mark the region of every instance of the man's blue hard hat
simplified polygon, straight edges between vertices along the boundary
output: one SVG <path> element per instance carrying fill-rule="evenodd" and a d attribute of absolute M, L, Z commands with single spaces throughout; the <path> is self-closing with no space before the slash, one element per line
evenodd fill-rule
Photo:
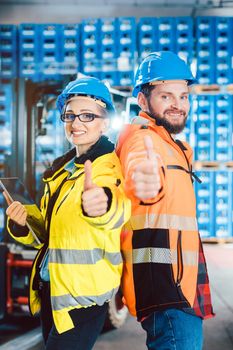
<path fill-rule="evenodd" d="M 80 95 L 85 96 L 89 96 L 95 99 L 100 100 L 106 104 L 106 109 L 113 113 L 115 110 L 111 95 L 107 87 L 103 82 L 96 78 L 92 77 L 86 77 L 84 78 L 77 79 L 69 83 L 58 97 L 56 103 L 58 110 L 62 113 L 67 100 L 73 95 L 76 96 Z"/>
<path fill-rule="evenodd" d="M 183 59 L 182 59 L 176 54 L 170 51 L 162 51 L 158 52 L 154 52 L 150 54 L 143 60 L 139 66 L 135 75 L 135 79 L 134 88 L 132 93 L 135 98 L 140 91 L 143 84 L 149 83 L 155 81 L 178 80 L 186 80 L 190 86 L 198 81 L 194 77 L 189 67 Z"/>

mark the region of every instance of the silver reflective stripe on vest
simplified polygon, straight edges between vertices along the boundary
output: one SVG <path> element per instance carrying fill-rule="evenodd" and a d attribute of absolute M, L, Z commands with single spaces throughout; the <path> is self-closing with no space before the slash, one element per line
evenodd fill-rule
<path fill-rule="evenodd" d="M 160 214 L 146 214 L 148 215 L 142 214 L 144 215 L 137 215 L 133 216 L 130 220 L 132 227 L 133 231 L 134 230 L 149 228 L 172 229 L 173 229 L 185 231 L 197 231 L 197 222 L 195 217 L 180 216 L 176 215 Z"/>
<path fill-rule="evenodd" d="M 68 307 L 75 307 L 79 308 L 81 307 L 90 306 L 94 304 L 100 305 L 100 306 L 104 304 L 105 302 L 110 300 L 117 292 L 119 288 L 115 288 L 108 292 L 98 296 L 73 296 L 69 294 L 58 296 L 53 296 L 51 297 L 52 309 L 55 311 L 61 310 Z"/>
<path fill-rule="evenodd" d="M 171 264 L 176 264 L 177 262 L 177 251 L 175 250 L 171 250 L 167 248 L 155 248 L 147 247 L 149 248 L 144 248 L 134 249 L 133 252 L 133 264 L 144 263 L 150 263 Z M 198 253 L 196 252 L 190 251 L 186 251 L 182 253 L 183 264 L 189 266 L 197 266 L 198 260 Z M 125 261 L 128 262 L 127 259 L 127 255 L 124 255 Z"/>
<path fill-rule="evenodd" d="M 104 259 L 109 261 L 112 265 L 119 265 L 122 261 L 122 257 L 120 252 L 107 252 L 102 249 L 96 248 L 97 249 L 89 250 L 67 249 L 50 249 L 49 252 L 49 262 L 51 263 L 66 264 L 95 264 L 100 260 Z"/>

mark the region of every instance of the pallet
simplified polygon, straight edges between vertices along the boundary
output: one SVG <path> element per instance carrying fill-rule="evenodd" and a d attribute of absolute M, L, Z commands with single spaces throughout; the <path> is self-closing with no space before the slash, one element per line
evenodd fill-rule
<path fill-rule="evenodd" d="M 224 237 L 226 238 L 222 237 L 207 237 L 205 238 L 201 238 L 202 243 L 220 244 L 231 243 L 233 243 L 233 237 Z"/>
<path fill-rule="evenodd" d="M 209 85 L 197 84 L 190 87 L 190 92 L 191 94 L 200 95 L 206 95 L 206 94 L 210 95 L 229 94 L 233 94 L 233 84 L 225 85 L 211 84 Z"/>
<path fill-rule="evenodd" d="M 206 170 L 206 169 L 214 171 L 221 170 L 228 170 L 233 171 L 233 161 L 226 162 L 212 161 L 207 161 L 203 162 L 199 161 L 195 161 L 193 164 L 193 168 L 195 171 Z"/>

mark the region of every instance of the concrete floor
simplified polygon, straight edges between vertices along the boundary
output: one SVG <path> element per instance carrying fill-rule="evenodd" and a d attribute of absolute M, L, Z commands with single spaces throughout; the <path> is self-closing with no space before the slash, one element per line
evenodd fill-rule
<path fill-rule="evenodd" d="M 204 248 L 206 256 L 210 279 L 213 303 L 216 317 L 204 322 L 204 350 L 233 350 L 233 244 L 205 244 Z M 145 341 L 145 335 L 139 324 L 130 316 L 123 327 L 117 330 L 111 331 L 100 335 L 94 347 L 94 350 L 146 350 Z M 36 345 L 23 348 L 18 344 L 19 350 L 40 350 L 44 349 L 41 341 Z M 0 345 L 0 350 L 6 349 L 7 350 L 15 350 L 15 344 L 12 346 L 5 344 L 4 348 Z M 33 332 L 34 340 L 36 335 Z"/>

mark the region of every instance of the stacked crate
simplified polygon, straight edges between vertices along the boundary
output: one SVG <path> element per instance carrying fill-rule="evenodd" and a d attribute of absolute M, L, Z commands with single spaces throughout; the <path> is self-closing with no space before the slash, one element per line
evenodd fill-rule
<path fill-rule="evenodd" d="M 158 24 L 157 43 L 157 49 L 160 51 L 175 51 L 175 25 L 174 18 L 170 17 L 162 17 L 158 19 Z"/>
<path fill-rule="evenodd" d="M 99 20 L 99 43 L 100 47 L 99 51 L 100 67 L 101 65 L 100 74 L 100 80 L 106 80 L 113 86 L 117 86 L 117 55 L 118 55 L 116 43 L 117 39 L 117 26 L 115 18 L 104 18 Z"/>
<path fill-rule="evenodd" d="M 195 182 L 196 195 L 197 201 L 197 214 L 198 226 L 200 234 L 202 238 L 208 238 L 213 236 L 214 230 L 214 172 L 208 171 L 203 171 L 195 173 L 201 179 L 202 183 Z"/>
<path fill-rule="evenodd" d="M 193 60 L 194 51 L 194 47 L 193 26 L 193 19 L 190 17 L 178 17 L 174 19 L 175 31 L 175 52 L 188 63 L 191 64 Z"/>
<path fill-rule="evenodd" d="M 34 81 L 55 80 L 61 79 L 62 75 L 69 74 L 76 74 L 78 70 L 79 58 L 79 53 L 80 49 L 79 44 L 79 25 L 57 24 L 50 24 L 21 24 L 19 30 L 19 71 L 20 77 L 28 78 Z"/>
<path fill-rule="evenodd" d="M 196 20 L 196 29 L 195 33 L 196 39 L 196 47 L 197 69 L 197 79 L 200 84 L 213 84 L 215 81 L 215 19 L 212 17 L 198 17 Z"/>
<path fill-rule="evenodd" d="M 232 62 L 233 48 L 232 38 L 233 24 L 233 19 L 228 17 L 215 17 L 215 30 L 216 52 L 216 75 L 215 80 L 217 84 L 229 84 L 233 82 L 232 78 L 233 78 Z"/>
<path fill-rule="evenodd" d="M 119 17 L 117 20 L 117 58 L 118 62 L 117 66 L 118 74 L 118 84 L 116 85 L 123 86 L 132 86 L 134 79 L 134 71 L 136 56 L 136 25 L 135 18 L 131 17 Z"/>
<path fill-rule="evenodd" d="M 81 56 L 81 70 L 84 74 L 95 77 L 100 78 L 100 69 L 101 69 L 99 61 L 98 35 L 99 35 L 99 19 L 86 19 L 82 21 L 81 28 L 81 49 L 82 47 Z"/>
<path fill-rule="evenodd" d="M 214 159 L 214 117 L 213 119 L 214 113 L 214 97 L 207 95 L 200 95 L 197 99 L 196 124 L 195 122 L 195 159 L 201 161 L 210 161 Z"/>
<path fill-rule="evenodd" d="M 17 75 L 17 63 L 16 65 L 17 59 L 17 28 L 15 25 L 5 24 L 0 24 L 0 78 L 9 79 L 15 78 Z"/>
<path fill-rule="evenodd" d="M 80 53 L 81 46 L 80 41 L 80 30 L 78 24 L 61 24 L 60 27 L 59 43 L 60 49 L 59 48 L 60 53 L 59 60 L 59 73 L 63 75 L 72 75 L 77 74 L 79 69 Z"/>
<path fill-rule="evenodd" d="M 19 27 L 19 76 L 23 78 L 28 78 L 34 81 L 39 81 L 39 52 L 40 48 L 39 43 L 39 26 L 34 24 L 21 24 Z"/>
<path fill-rule="evenodd" d="M 12 135 L 11 131 L 12 127 L 12 87 L 10 83 L 6 83 L 0 82 L 0 177 L 4 177 L 4 172 L 5 156 L 10 154 L 12 149 Z M 0 243 L 3 239 L 4 221 L 4 207 L 5 201 L 1 193 L 0 196 Z"/>
<path fill-rule="evenodd" d="M 233 200 L 233 196 L 232 183 L 233 175 L 232 171 L 217 171 L 215 174 L 215 180 L 213 185 L 214 191 L 214 207 L 215 213 L 214 211 L 215 234 L 217 238 L 228 238 L 233 236 L 233 217 L 232 212 L 233 208 L 232 204 Z"/>
<path fill-rule="evenodd" d="M 139 19 L 138 25 L 138 29 L 137 33 L 138 37 L 137 43 L 138 47 L 138 51 L 139 63 L 149 54 L 152 52 L 156 51 L 157 47 L 156 42 L 158 26 L 157 23 L 157 19 L 152 17 L 144 17 Z"/>
<path fill-rule="evenodd" d="M 43 24 L 39 26 L 39 43 L 40 47 L 39 52 L 39 72 L 41 81 L 49 79 L 59 80 L 59 66 L 60 44 L 60 26 L 56 24 Z"/>
<path fill-rule="evenodd" d="M 218 161 L 225 162 L 229 161 L 233 159 L 232 148 L 232 132 L 233 116 L 233 112 L 232 95 L 220 95 L 215 98 L 215 102 L 214 121 L 215 125 L 214 128 L 215 132 L 214 139 L 215 150 L 214 155 L 214 159 Z"/>

